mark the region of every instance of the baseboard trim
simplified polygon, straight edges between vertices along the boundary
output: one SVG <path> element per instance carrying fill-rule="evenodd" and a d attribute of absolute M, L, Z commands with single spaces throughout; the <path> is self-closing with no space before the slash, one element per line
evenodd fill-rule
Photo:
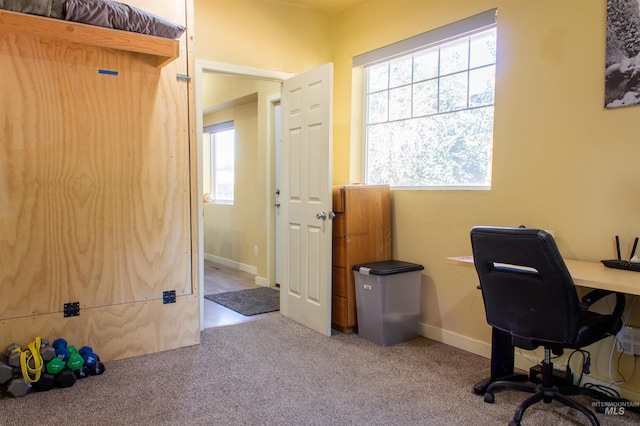
<path fill-rule="evenodd" d="M 468 352 L 488 358 L 491 358 L 491 344 L 477 340 L 446 330 L 426 324 L 420 323 L 421 330 L 420 334 L 427 338 L 447 344 L 464 350 Z"/>
<path fill-rule="evenodd" d="M 238 270 L 249 273 L 255 276 L 254 283 L 259 286 L 268 287 L 268 279 L 264 277 L 259 277 L 257 274 L 257 267 L 245 264 L 228 259 L 224 258 L 214 255 L 204 253 L 204 259 L 213 262 Z"/>
<path fill-rule="evenodd" d="M 426 324 L 420 322 L 421 335 L 427 338 L 453 346 L 471 353 L 491 359 L 491 344 L 473 339 L 456 333 Z M 613 387 L 621 394 L 621 396 L 629 401 L 640 401 L 640 392 L 620 384 Z M 528 372 L 528 369 L 536 363 L 520 355 L 516 352 L 514 360 L 515 367 Z M 607 387 L 610 383 L 589 375 L 582 379 L 584 381 Z"/>
<path fill-rule="evenodd" d="M 255 284 L 259 286 L 265 287 L 269 287 L 269 283 L 267 278 L 263 277 L 260 277 L 256 275 L 255 278 Z"/>

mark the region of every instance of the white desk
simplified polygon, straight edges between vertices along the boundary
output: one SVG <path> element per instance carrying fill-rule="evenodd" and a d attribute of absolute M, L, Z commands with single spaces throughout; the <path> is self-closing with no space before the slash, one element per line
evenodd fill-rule
<path fill-rule="evenodd" d="M 640 272 L 608 268 L 599 262 L 590 262 L 565 259 L 565 263 L 576 286 L 596 289 L 600 289 L 634 295 L 640 295 Z M 470 267 L 474 267 L 473 256 L 460 256 L 458 257 L 448 257 L 447 260 L 451 263 Z"/>
<path fill-rule="evenodd" d="M 576 286 L 594 289 L 600 289 L 634 295 L 640 295 L 640 272 L 631 271 L 608 268 L 599 262 L 589 262 L 564 259 L 565 263 Z M 492 337 L 491 371 L 490 377 L 474 385 L 474 393 L 482 395 L 491 383 L 502 378 L 513 377 L 514 354 L 510 336 L 493 328 Z M 473 256 L 447 257 L 449 263 L 474 268 Z"/>

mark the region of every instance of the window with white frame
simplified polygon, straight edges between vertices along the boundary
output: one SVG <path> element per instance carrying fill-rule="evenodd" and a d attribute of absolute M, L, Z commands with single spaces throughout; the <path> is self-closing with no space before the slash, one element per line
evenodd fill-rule
<path fill-rule="evenodd" d="M 364 139 L 364 180 L 370 184 L 388 184 L 394 188 L 457 189 L 490 188 L 492 162 L 496 42 L 495 9 L 475 16 L 354 58 L 354 66 L 364 66 Z"/>
<path fill-rule="evenodd" d="M 213 202 L 232 204 L 234 200 L 235 162 L 235 133 L 233 120 L 205 127 L 203 131 L 203 140 L 205 144 L 204 150 L 206 155 L 208 150 L 209 156 L 205 155 L 205 174 L 204 184 L 205 196 L 206 201 Z"/>

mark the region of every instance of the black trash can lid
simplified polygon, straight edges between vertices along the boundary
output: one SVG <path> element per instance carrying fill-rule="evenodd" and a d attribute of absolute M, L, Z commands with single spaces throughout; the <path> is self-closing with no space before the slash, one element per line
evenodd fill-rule
<path fill-rule="evenodd" d="M 367 275 L 387 275 L 415 271 L 424 269 L 423 265 L 395 260 L 387 260 L 383 261 L 373 262 L 354 265 L 351 269 Z"/>

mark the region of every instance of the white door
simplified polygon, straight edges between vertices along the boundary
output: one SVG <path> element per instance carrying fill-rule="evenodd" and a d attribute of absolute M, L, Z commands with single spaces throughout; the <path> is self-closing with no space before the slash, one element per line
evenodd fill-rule
<path fill-rule="evenodd" d="M 280 195 L 281 209 L 281 279 L 280 308 L 282 314 L 326 336 L 331 335 L 331 292 L 332 194 L 331 190 L 333 74 L 333 64 L 329 63 L 284 81 L 282 93 L 282 130 Z"/>

